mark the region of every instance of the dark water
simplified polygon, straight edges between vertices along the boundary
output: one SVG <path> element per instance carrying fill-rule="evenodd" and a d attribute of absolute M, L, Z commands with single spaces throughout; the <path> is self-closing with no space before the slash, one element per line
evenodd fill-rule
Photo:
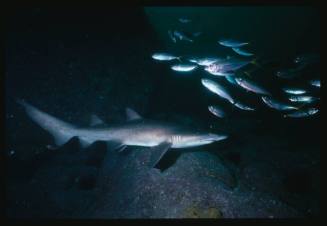
<path fill-rule="evenodd" d="M 308 85 L 307 80 L 320 78 L 320 64 L 309 65 L 298 78 L 288 80 L 275 77 L 276 70 L 294 67 L 293 60 L 298 54 L 320 54 L 320 16 L 314 7 L 251 7 L 123 8 L 101 8 L 92 7 L 80 9 L 36 8 L 21 8 L 10 13 L 6 19 L 5 70 L 6 143 L 5 150 L 7 166 L 6 214 L 11 217 L 137 218 L 198 217 L 202 214 L 189 214 L 190 205 L 196 201 L 198 210 L 214 206 L 220 214 L 209 213 L 203 217 L 307 217 L 320 215 L 320 113 L 304 119 L 284 119 L 281 113 L 264 105 L 258 95 L 243 90 L 202 70 L 196 70 L 188 74 L 181 74 L 170 69 L 171 62 L 157 62 L 150 57 L 155 52 L 167 52 L 178 55 L 215 56 L 237 55 L 227 48 L 218 45 L 217 40 L 223 37 L 250 41 L 249 49 L 258 57 L 259 69 L 251 64 L 243 70 L 252 71 L 252 78 L 270 90 L 274 97 L 285 98 L 280 88 L 288 85 L 303 86 L 312 90 L 313 95 L 320 96 L 319 92 Z M 149 198 L 129 184 L 138 177 L 143 181 L 140 190 L 144 189 L 153 182 L 144 180 L 146 173 L 143 169 L 136 173 L 137 167 L 124 171 L 118 167 L 135 163 L 133 149 L 117 158 L 118 166 L 107 160 L 105 145 L 97 143 L 86 151 L 79 150 L 77 141 L 73 140 L 58 151 L 49 151 L 45 146 L 52 143 L 52 137 L 32 122 L 15 102 L 15 98 L 22 98 L 47 113 L 80 126 L 88 124 L 91 113 L 95 113 L 107 123 L 125 120 L 124 108 L 131 107 L 146 118 L 166 120 L 230 135 L 226 141 L 205 146 L 201 150 L 218 159 L 215 164 L 220 178 L 236 181 L 232 187 L 227 189 L 229 195 L 224 202 L 214 199 L 215 189 L 225 191 L 219 181 L 210 182 L 206 190 L 195 194 L 195 187 L 185 185 L 182 190 L 189 190 L 191 196 L 176 194 L 186 204 L 180 207 L 164 197 L 157 200 L 158 190 L 153 188 L 145 193 L 154 195 Z M 178 164 L 177 155 L 171 154 L 162 163 L 168 167 L 161 190 L 177 187 L 168 180 L 172 178 L 189 178 L 189 183 L 204 187 L 203 176 L 181 174 L 195 161 L 204 167 L 211 157 L 198 155 L 195 147 L 188 156 L 195 156 L 193 160 L 185 159 Z M 224 100 L 211 93 L 201 85 L 201 77 L 219 81 L 230 90 L 233 96 L 256 108 L 256 112 L 248 112 L 237 109 Z M 166 34 L 169 29 L 183 30 L 189 32 L 204 32 L 192 43 L 180 41 L 174 44 Z M 220 119 L 208 112 L 207 105 L 216 104 L 224 108 L 229 117 Z M 252 203 L 259 203 L 260 198 L 265 201 L 253 210 L 247 210 L 250 201 L 245 200 L 249 193 L 253 194 Z M 188 17 L 193 21 L 189 24 L 178 23 L 178 17 Z M 159 211 L 154 207 L 169 204 Z M 267 200 L 272 200 L 278 204 L 271 206 Z M 170 198 L 174 198 L 175 193 L 171 192 Z M 115 172 L 120 172 L 119 180 Z M 320 108 L 320 102 L 314 106 Z M 106 204 L 98 200 L 107 200 Z M 154 174 L 153 178 L 162 177 Z"/>

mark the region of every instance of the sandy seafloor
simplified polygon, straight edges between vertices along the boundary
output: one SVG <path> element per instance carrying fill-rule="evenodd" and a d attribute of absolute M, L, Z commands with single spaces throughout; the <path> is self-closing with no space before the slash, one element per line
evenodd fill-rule
<path fill-rule="evenodd" d="M 188 76 L 179 76 L 165 64 L 155 62 L 150 56 L 154 51 L 172 49 L 154 29 L 153 24 L 142 9 L 99 9 L 67 10 L 32 8 L 11 14 L 7 21 L 6 46 L 5 108 L 6 204 L 7 215 L 11 218 L 239 218 L 268 218 L 313 217 L 320 216 L 320 113 L 308 119 L 285 119 L 277 112 L 265 107 L 253 93 L 234 91 L 250 103 L 255 103 L 258 109 L 255 113 L 236 110 L 205 90 L 199 82 L 202 77 L 213 78 L 204 72 L 197 71 Z M 163 171 L 148 168 L 145 163 L 149 157 L 150 148 L 130 147 L 121 154 L 106 149 L 104 144 L 99 142 L 84 150 L 80 150 L 78 142 L 74 139 L 58 150 L 48 150 L 45 146 L 52 143 L 52 137 L 31 121 L 15 102 L 15 98 L 22 98 L 42 110 L 59 118 L 81 126 L 88 124 L 90 114 L 95 113 L 107 123 L 125 121 L 124 109 L 130 106 L 146 118 L 172 121 L 182 124 L 205 128 L 212 132 L 229 134 L 227 140 L 177 153 L 169 153 L 163 162 Z M 257 72 L 261 80 L 271 82 L 275 68 L 281 67 L 296 53 L 320 49 L 314 35 L 319 34 L 310 24 L 303 27 L 296 17 L 296 13 L 290 9 L 291 13 L 281 12 L 275 26 L 284 31 L 290 26 L 301 28 L 295 41 L 275 33 L 279 44 L 275 49 L 267 39 L 265 51 L 270 50 L 274 62 Z M 222 104 L 230 116 L 226 119 L 219 119 L 207 112 L 207 106 L 212 103 Z M 257 21 L 249 34 L 245 32 L 244 37 L 254 38 L 255 26 L 262 27 Z M 308 17 L 315 23 L 315 14 L 308 10 Z M 309 76 L 320 73 L 316 68 L 308 72 Z M 288 14 L 291 22 L 282 23 Z M 245 28 L 241 24 L 242 30 L 236 34 L 241 36 Z M 192 48 L 182 43 L 184 50 Z M 261 37 L 258 48 L 264 44 Z M 258 10 L 261 17 L 265 14 Z M 269 15 L 275 15 L 272 9 Z"/>

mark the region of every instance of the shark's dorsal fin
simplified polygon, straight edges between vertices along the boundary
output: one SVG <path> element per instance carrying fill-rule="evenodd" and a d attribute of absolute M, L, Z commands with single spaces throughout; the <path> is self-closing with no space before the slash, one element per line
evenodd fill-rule
<path fill-rule="evenodd" d="M 133 120 L 142 119 L 142 117 L 136 112 L 132 109 L 130 108 L 126 108 L 126 116 L 127 120 Z"/>
<path fill-rule="evenodd" d="M 90 126 L 96 126 L 101 124 L 105 124 L 104 123 L 97 115 L 93 114 L 92 113 L 90 120 Z"/>

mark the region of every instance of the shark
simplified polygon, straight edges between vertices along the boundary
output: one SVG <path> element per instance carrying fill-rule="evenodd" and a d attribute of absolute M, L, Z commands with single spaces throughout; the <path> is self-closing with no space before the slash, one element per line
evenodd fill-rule
<path fill-rule="evenodd" d="M 23 100 L 18 99 L 17 103 L 21 105 L 29 117 L 38 125 L 51 134 L 54 139 L 55 146 L 49 146 L 50 148 L 57 149 L 73 138 L 78 138 L 82 148 L 86 148 L 97 141 L 102 141 L 107 142 L 110 147 L 119 152 L 123 151 L 128 146 L 137 146 L 150 147 L 151 152 L 148 166 L 155 168 L 166 153 L 170 150 L 179 150 L 192 147 L 200 146 L 227 139 L 227 135 L 211 133 L 192 128 L 187 128 L 175 123 L 163 122 L 149 119 L 145 119 L 139 114 L 131 108 L 126 108 L 126 121 L 122 123 L 114 123 L 110 125 L 105 124 L 97 115 L 91 115 L 91 122 L 89 127 L 80 127 L 64 121 L 42 111 Z"/>

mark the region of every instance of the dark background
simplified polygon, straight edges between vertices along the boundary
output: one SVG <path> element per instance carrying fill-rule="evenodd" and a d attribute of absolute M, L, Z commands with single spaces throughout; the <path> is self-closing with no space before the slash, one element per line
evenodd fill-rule
<path fill-rule="evenodd" d="M 5 59 L 5 105 L 6 109 L 5 130 L 5 150 L 7 157 L 8 208 L 11 216 L 39 216 L 32 211 L 42 204 L 38 204 L 23 210 L 16 204 L 29 195 L 33 201 L 37 199 L 37 194 L 21 191 L 21 196 L 17 197 L 15 191 L 20 185 L 29 183 L 33 176 L 46 162 L 44 155 L 49 159 L 45 146 L 51 143 L 51 137 L 28 119 L 22 110 L 15 102 L 15 98 L 22 98 L 44 111 L 77 125 L 87 125 L 90 113 L 96 113 L 107 122 L 124 120 L 124 107 L 131 107 L 147 118 L 171 120 L 184 124 L 190 124 L 216 131 L 228 132 L 231 138 L 223 152 L 217 154 L 228 160 L 229 148 L 242 153 L 240 142 L 263 146 L 268 156 L 272 151 L 271 144 L 281 145 L 291 154 L 286 156 L 305 156 L 305 163 L 293 163 L 291 158 L 279 160 L 295 167 L 285 174 L 285 192 L 298 193 L 291 205 L 299 207 L 300 211 L 310 216 L 319 214 L 320 130 L 320 114 L 308 119 L 283 119 L 280 113 L 266 107 L 257 96 L 232 86 L 228 82 L 221 80 L 235 97 L 257 108 L 256 112 L 245 112 L 235 109 L 226 102 L 208 92 L 200 83 L 201 77 L 214 78 L 203 71 L 198 70 L 189 75 L 181 75 L 169 69 L 168 64 L 155 62 L 151 57 L 154 52 L 165 51 L 183 55 L 234 55 L 228 50 L 217 45 L 218 37 L 233 37 L 251 41 L 250 48 L 257 53 L 262 68 L 254 70 L 252 77 L 269 89 L 274 95 L 285 98 L 279 88 L 290 84 L 307 86 L 306 80 L 320 77 L 320 68 L 316 65 L 307 69 L 298 79 L 288 81 L 278 78 L 273 74 L 279 69 L 293 67 L 292 61 L 296 55 L 304 53 L 319 53 L 320 45 L 320 27 L 318 10 L 310 7 L 265 7 L 179 8 L 106 7 L 89 6 L 72 8 L 48 7 L 14 7 L 6 14 Z M 166 31 L 170 28 L 204 32 L 194 44 L 184 43 L 171 44 Z M 225 108 L 228 115 L 226 121 L 217 119 L 206 110 L 209 104 L 218 104 Z M 195 21 L 193 25 L 181 25 L 177 20 L 180 15 L 187 15 Z M 307 208 L 314 209 L 314 213 L 308 213 Z M 45 209 L 43 215 L 52 216 Z M 14 155 L 9 154 L 11 150 L 15 151 Z"/>

